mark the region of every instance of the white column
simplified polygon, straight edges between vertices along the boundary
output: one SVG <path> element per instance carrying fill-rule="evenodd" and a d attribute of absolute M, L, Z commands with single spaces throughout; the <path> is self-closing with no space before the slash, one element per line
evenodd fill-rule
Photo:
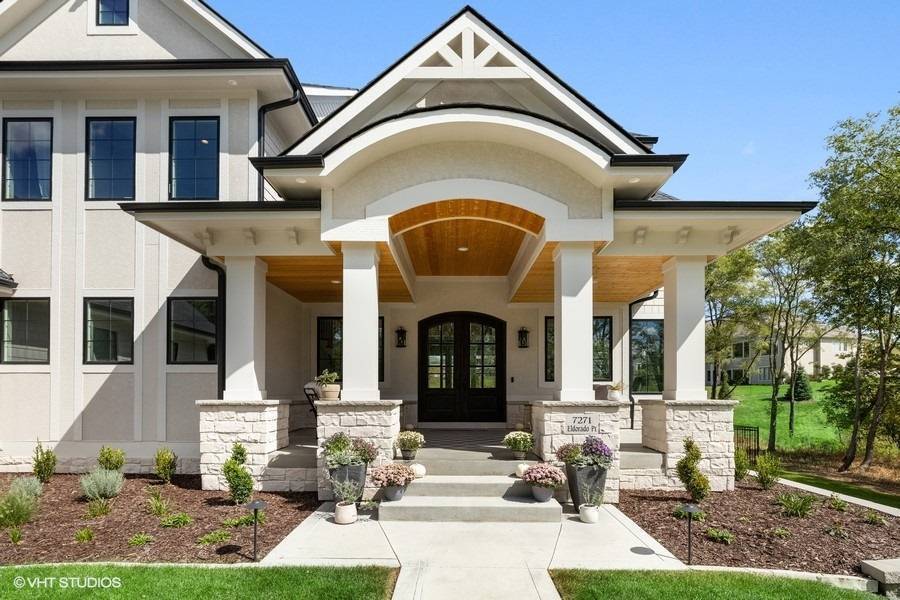
<path fill-rule="evenodd" d="M 252 257 L 225 257 L 226 273 L 226 359 L 225 364 L 226 380 L 224 400 L 260 400 L 266 398 L 265 368 L 266 338 L 266 281 L 267 263 L 258 258 Z"/>
<path fill-rule="evenodd" d="M 343 354 L 342 358 L 343 380 L 341 398 L 345 400 L 380 400 L 378 385 L 378 256 L 376 242 L 343 242 L 342 246 L 343 262 Z"/>
<path fill-rule="evenodd" d="M 555 336 L 554 351 L 555 378 L 558 385 L 557 399 L 565 401 L 594 400 L 593 379 L 593 278 L 592 274 L 593 258 L 593 244 L 589 242 L 560 242 L 554 252 L 555 302 L 554 332 Z"/>
<path fill-rule="evenodd" d="M 665 298 L 664 305 L 664 400 L 706 400 L 705 381 L 705 275 L 706 259 L 702 256 L 675 256 L 663 264 Z"/>

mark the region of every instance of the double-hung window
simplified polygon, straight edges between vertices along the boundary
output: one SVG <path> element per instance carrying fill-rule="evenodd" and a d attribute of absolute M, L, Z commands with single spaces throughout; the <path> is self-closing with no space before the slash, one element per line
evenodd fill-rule
<path fill-rule="evenodd" d="M 2 196 L 3 200 L 51 200 L 52 173 L 52 118 L 5 118 L 3 122 L 3 149 Z"/>
<path fill-rule="evenodd" d="M 96 25 L 101 26 L 127 26 L 129 23 L 129 0 L 96 0 L 97 4 L 96 9 Z"/>
<path fill-rule="evenodd" d="M 593 321 L 593 329 L 592 333 L 593 345 L 592 363 L 593 367 L 593 381 L 612 381 L 612 317 L 606 316 L 594 316 Z M 544 350 L 545 354 L 544 369 L 544 381 L 553 382 L 555 378 L 555 338 L 554 316 L 546 316 L 544 323 Z"/>
<path fill-rule="evenodd" d="M 167 364 L 215 364 L 216 360 L 217 325 L 217 298 L 169 298 L 168 303 L 167 334 Z"/>
<path fill-rule="evenodd" d="M 338 374 L 338 381 L 342 380 L 342 360 L 343 326 L 342 317 L 317 317 L 317 357 L 316 374 L 320 374 L 325 369 Z M 384 381 L 384 318 L 379 316 L 378 329 L 378 365 L 379 381 Z"/>
<path fill-rule="evenodd" d="M 0 316 L 2 316 L 2 347 L 0 347 L 0 363 L 27 363 L 48 364 L 50 343 L 50 300 L 45 298 L 15 298 L 0 301 Z"/>
<path fill-rule="evenodd" d="M 136 123 L 135 118 L 88 118 L 86 122 L 87 200 L 135 200 L 135 133 Z"/>
<path fill-rule="evenodd" d="M 133 360 L 133 339 L 134 335 L 133 318 L 133 298 L 85 298 L 84 303 L 84 355 L 83 360 L 85 364 L 131 364 Z"/>
<path fill-rule="evenodd" d="M 169 195 L 170 200 L 217 200 L 219 193 L 219 117 L 171 117 L 170 122 Z"/>

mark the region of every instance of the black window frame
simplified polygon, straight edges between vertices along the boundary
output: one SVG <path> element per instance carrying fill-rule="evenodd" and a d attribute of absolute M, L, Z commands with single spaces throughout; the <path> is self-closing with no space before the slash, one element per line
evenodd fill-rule
<path fill-rule="evenodd" d="M 53 321 L 51 298 L 47 297 L 9 297 L 7 298 L 0 298 L 0 364 L 5 365 L 49 365 L 51 361 L 52 341 L 52 319 Z M 3 327 L 2 314 L 6 304 L 10 302 L 26 302 L 29 301 L 46 301 L 48 308 L 48 319 L 47 326 L 48 330 L 47 341 L 47 361 L 15 361 L 5 360 L 2 346 L 4 342 L 2 338 L 3 336 Z"/>
<path fill-rule="evenodd" d="M 551 345 L 555 344 L 555 321 L 553 315 L 545 315 L 544 320 L 544 382 L 555 382 L 555 347 L 551 350 Z M 552 333 L 549 331 L 552 327 Z"/>
<path fill-rule="evenodd" d="M 322 330 L 320 325 L 322 321 L 337 321 L 341 323 L 342 331 L 343 336 L 343 316 L 337 316 L 321 315 L 316 317 L 316 331 L 315 335 L 316 349 L 316 371 L 313 376 L 319 375 L 322 371 L 321 367 L 322 363 L 322 359 L 320 351 L 320 337 L 319 332 Z M 384 383 L 385 379 L 385 321 L 383 316 L 379 316 L 379 347 L 378 370 L 378 377 L 379 383 Z M 332 372 L 337 372 L 339 376 L 338 383 L 342 382 L 342 366 L 339 372 L 335 369 L 329 368 Z M 333 365 L 335 360 L 332 358 L 329 362 Z"/>
<path fill-rule="evenodd" d="M 168 200 L 176 202 L 181 201 L 212 201 L 219 200 L 221 188 L 221 167 L 220 163 L 221 159 L 221 120 L 220 116 L 202 115 L 189 116 L 181 115 L 179 116 L 169 116 L 168 143 Z M 211 196 L 197 196 L 196 194 L 191 197 L 173 197 L 174 187 L 173 183 L 174 168 L 173 147 L 174 138 L 173 133 L 175 123 L 181 121 L 200 121 L 202 120 L 214 120 L 216 123 L 216 175 L 215 179 L 216 183 L 215 193 Z"/>
<path fill-rule="evenodd" d="M 651 395 L 659 395 L 663 394 L 665 383 L 664 378 L 665 368 L 664 319 L 660 318 L 633 318 L 631 321 L 631 328 L 629 331 L 629 378 L 630 384 L 629 389 L 632 394 Z M 635 346 L 633 342 L 634 332 L 635 327 L 647 322 L 659 323 L 660 343 L 660 362 L 659 367 L 660 371 L 659 380 L 659 391 L 644 391 L 635 389 L 635 383 L 636 363 L 634 353 Z"/>
<path fill-rule="evenodd" d="M 82 337 L 83 365 L 134 365 L 135 327 L 134 297 L 84 297 L 83 302 Z M 88 304 L 92 302 L 118 302 L 129 301 L 131 308 L 131 338 L 132 344 L 131 359 L 127 361 L 115 360 L 104 361 L 88 359 Z"/>
<path fill-rule="evenodd" d="M 136 164 L 137 130 L 137 121 L 136 117 L 107 117 L 93 116 L 85 118 L 85 172 L 84 176 L 85 190 L 85 201 L 96 202 L 102 201 L 125 202 L 136 201 Z M 91 178 L 90 161 L 91 163 L 91 139 L 90 135 L 91 127 L 91 123 L 100 121 L 119 122 L 131 122 L 133 127 L 132 146 L 132 171 L 131 175 L 132 187 L 132 198 L 120 197 L 96 198 L 91 196 L 90 188 Z"/>
<path fill-rule="evenodd" d="M 2 164 L 0 164 L 0 201 L 7 202 L 52 202 L 53 198 L 53 164 L 54 142 L 54 117 L 4 117 L 2 121 L 2 138 L 0 138 L 0 155 L 2 155 Z M 48 122 L 50 125 L 50 165 L 48 182 L 49 194 L 47 198 L 7 198 L 7 189 L 6 162 L 8 158 L 7 145 L 7 134 L 8 124 L 15 122 Z"/>
<path fill-rule="evenodd" d="M 95 0 L 95 25 L 99 27 L 127 27 L 130 23 L 130 0 L 125 0 L 125 23 L 101 23 L 101 0 Z M 120 12 L 114 10 L 113 13 Z"/>
<path fill-rule="evenodd" d="M 596 382 L 613 381 L 613 317 L 609 315 L 594 315 L 592 318 L 592 327 L 591 331 L 592 341 L 592 381 Z M 607 348 L 609 359 L 609 378 L 598 378 L 594 377 L 594 364 L 593 339 L 595 324 L 597 320 L 604 320 L 608 322 L 608 326 L 609 334 Z M 555 343 L 555 320 L 553 315 L 545 315 L 544 320 L 544 382 L 551 383 L 555 381 L 555 358 L 550 351 L 550 345 Z M 553 329 L 553 342 L 550 341 L 549 330 L 552 325 Z"/>
<path fill-rule="evenodd" d="M 217 296 L 171 296 L 167 298 L 166 309 L 166 365 L 217 365 L 218 347 L 221 342 L 220 337 L 223 333 L 219 331 L 219 312 L 221 309 L 221 303 Z M 172 330 L 172 303 L 177 301 L 210 301 L 215 303 L 215 314 L 212 321 L 215 326 L 215 342 L 216 352 L 211 360 L 201 361 L 173 361 L 172 352 L 172 340 L 171 336 Z"/>

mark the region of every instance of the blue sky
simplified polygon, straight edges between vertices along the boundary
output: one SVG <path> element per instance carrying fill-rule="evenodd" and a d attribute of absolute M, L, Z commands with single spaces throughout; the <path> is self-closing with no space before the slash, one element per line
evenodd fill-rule
<path fill-rule="evenodd" d="M 690 153 L 688 161 L 663 189 L 684 199 L 815 199 L 806 177 L 825 160 L 824 138 L 839 119 L 884 109 L 900 100 L 900 1 L 744 2 L 562 2 L 497 0 L 472 2 L 477 10 L 627 129 L 660 136 L 657 153 Z M 212 0 L 213 6 L 276 56 L 289 58 L 304 81 L 361 87 L 462 7 L 463 3 L 440 0 L 361 2 Z"/>

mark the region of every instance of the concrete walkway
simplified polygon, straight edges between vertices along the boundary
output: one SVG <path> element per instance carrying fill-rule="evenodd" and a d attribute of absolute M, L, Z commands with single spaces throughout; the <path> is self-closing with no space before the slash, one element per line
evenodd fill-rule
<path fill-rule="evenodd" d="M 591 526 L 581 523 L 576 515 L 564 514 L 560 523 L 383 522 L 367 517 L 350 526 L 339 526 L 331 518 L 332 503 L 325 503 L 290 534 L 262 560 L 264 565 L 298 565 L 343 566 L 375 565 L 401 568 L 394 595 L 395 600 L 440 600 L 446 598 L 473 600 L 516 598 L 522 600 L 559 598 L 547 569 L 581 568 L 594 569 L 684 569 L 682 563 L 612 505 L 603 505 L 600 523 Z"/>

